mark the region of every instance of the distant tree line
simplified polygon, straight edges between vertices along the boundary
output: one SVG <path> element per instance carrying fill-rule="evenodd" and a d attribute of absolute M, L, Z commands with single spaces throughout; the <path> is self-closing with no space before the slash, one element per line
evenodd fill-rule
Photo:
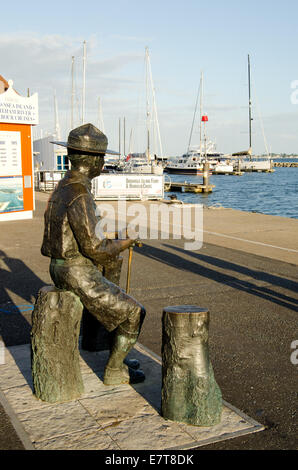
<path fill-rule="evenodd" d="M 289 154 L 283 153 L 270 153 L 270 156 L 274 158 L 274 157 L 283 158 L 298 157 L 298 153 L 293 153 Z M 262 156 L 267 156 L 267 154 L 263 154 Z"/>

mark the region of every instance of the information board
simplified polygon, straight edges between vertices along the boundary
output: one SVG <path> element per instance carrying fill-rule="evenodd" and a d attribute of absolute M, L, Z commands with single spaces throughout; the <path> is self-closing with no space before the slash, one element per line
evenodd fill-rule
<path fill-rule="evenodd" d="M 92 186 L 92 191 L 94 195 L 95 199 L 101 200 L 106 199 L 162 199 L 164 195 L 163 183 L 164 179 L 163 176 L 148 174 L 144 174 L 140 175 L 136 174 L 103 174 L 98 177 L 94 178 Z"/>
<path fill-rule="evenodd" d="M 38 123 L 38 99 L 37 94 L 27 97 L 23 97 L 14 90 L 12 81 L 8 80 L 9 88 L 5 92 L 0 94 L 0 221 L 6 221 L 32 218 L 33 214 L 34 206 L 33 158 L 32 151 L 32 139 L 31 126 Z"/>
<path fill-rule="evenodd" d="M 0 175 L 11 176 L 22 175 L 21 149 L 21 139 L 20 132 L 16 132 L 0 131 Z"/>

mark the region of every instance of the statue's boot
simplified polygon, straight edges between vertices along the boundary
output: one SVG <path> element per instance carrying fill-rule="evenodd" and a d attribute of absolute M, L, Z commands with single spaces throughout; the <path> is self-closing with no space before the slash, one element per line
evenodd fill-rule
<path fill-rule="evenodd" d="M 124 360 L 124 364 L 126 364 L 129 368 L 130 369 L 136 370 L 140 368 L 140 362 L 136 359 L 129 359 L 125 358 Z"/>
<path fill-rule="evenodd" d="M 134 384 L 142 382 L 145 380 L 145 374 L 141 369 L 137 370 L 129 368 L 126 364 L 122 363 L 122 367 L 121 365 L 120 368 L 113 368 L 106 366 L 104 374 L 104 378 L 103 383 L 107 385 Z"/>
<path fill-rule="evenodd" d="M 104 377 L 103 381 L 105 385 L 116 385 L 126 383 L 138 383 L 145 380 L 145 375 L 143 371 L 130 368 L 124 361 L 127 355 L 136 343 L 138 335 L 125 332 L 119 326 L 115 335 L 108 362 L 105 368 Z"/>

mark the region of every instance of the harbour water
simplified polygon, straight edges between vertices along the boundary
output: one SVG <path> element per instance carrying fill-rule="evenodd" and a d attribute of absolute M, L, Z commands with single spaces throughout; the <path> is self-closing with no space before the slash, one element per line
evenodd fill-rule
<path fill-rule="evenodd" d="M 210 177 L 210 184 L 215 185 L 213 192 L 208 194 L 180 193 L 165 193 L 165 197 L 175 194 L 177 198 L 185 203 L 199 203 L 208 206 L 220 205 L 226 208 L 231 208 L 243 211 L 256 212 L 290 218 L 298 219 L 298 168 L 275 168 L 274 173 L 245 173 L 241 176 L 227 175 L 214 175 Z M 167 182 L 169 177 L 173 181 L 196 183 L 202 183 L 202 176 L 186 175 L 168 175 L 164 177 Z"/>

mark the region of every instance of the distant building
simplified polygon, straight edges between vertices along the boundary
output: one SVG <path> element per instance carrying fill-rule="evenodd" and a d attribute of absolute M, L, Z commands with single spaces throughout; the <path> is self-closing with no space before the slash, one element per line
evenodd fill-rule
<path fill-rule="evenodd" d="M 0 75 L 0 94 L 4 93 L 9 87 L 9 85 L 7 81 Z"/>
<path fill-rule="evenodd" d="M 70 163 L 68 159 L 67 152 L 67 148 L 50 143 L 52 141 L 56 139 L 51 135 L 46 137 L 38 139 L 33 142 L 34 164 L 36 171 L 67 171 L 70 167 Z"/>

